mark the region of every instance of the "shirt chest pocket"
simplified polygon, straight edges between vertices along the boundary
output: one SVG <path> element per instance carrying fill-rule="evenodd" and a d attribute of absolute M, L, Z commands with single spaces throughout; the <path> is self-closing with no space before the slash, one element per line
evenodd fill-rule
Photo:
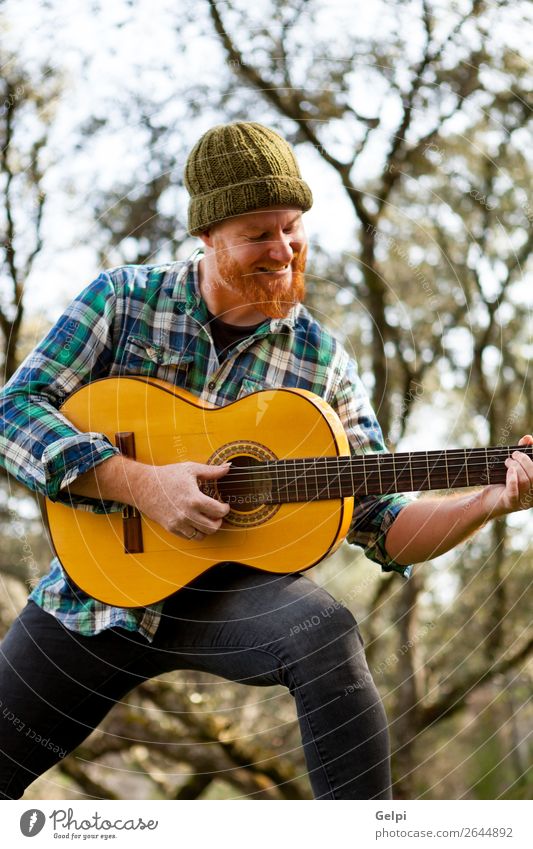
<path fill-rule="evenodd" d="M 184 386 L 186 382 L 189 369 L 194 358 L 192 354 L 175 351 L 168 349 L 142 337 L 131 336 L 125 345 L 122 359 L 117 365 L 119 375 L 133 374 L 154 377 L 179 385 Z"/>
<path fill-rule="evenodd" d="M 242 379 L 238 392 L 237 399 L 239 399 L 253 393 L 264 390 L 277 388 L 262 379 L 247 376 Z"/>

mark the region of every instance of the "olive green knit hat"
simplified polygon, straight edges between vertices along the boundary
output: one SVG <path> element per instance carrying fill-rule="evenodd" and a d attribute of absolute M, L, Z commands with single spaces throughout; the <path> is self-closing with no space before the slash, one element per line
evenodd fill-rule
<path fill-rule="evenodd" d="M 189 155 L 185 166 L 184 181 L 190 196 L 188 216 L 188 230 L 194 236 L 217 222 L 250 211 L 276 206 L 293 206 L 306 211 L 313 205 L 312 191 L 302 178 L 292 146 L 273 130 L 260 124 L 251 122 L 236 122 L 212 127 L 197 141 Z"/>

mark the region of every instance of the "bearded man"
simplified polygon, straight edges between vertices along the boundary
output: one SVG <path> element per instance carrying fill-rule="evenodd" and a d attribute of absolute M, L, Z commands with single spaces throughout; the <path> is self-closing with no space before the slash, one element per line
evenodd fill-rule
<path fill-rule="evenodd" d="M 341 419 L 353 453 L 385 451 L 382 434 L 352 358 L 303 305 L 307 242 L 302 218 L 313 202 L 290 145 L 272 130 L 257 123 L 239 122 L 212 128 L 194 146 L 185 165 L 185 183 L 190 195 L 189 231 L 204 243 L 188 260 L 161 265 L 125 266 L 105 271 L 77 297 L 4 388 L 1 397 L 0 457 L 7 470 L 25 485 L 55 501 L 101 513 L 131 505 L 175 535 L 199 542 L 211 534 L 214 546 L 229 505 L 202 492 L 199 483 L 224 477 L 230 467 L 205 465 L 186 460 L 157 466 L 124 457 L 102 432 L 81 432 L 58 410 L 64 398 L 84 384 L 106 376 L 139 375 L 158 378 L 188 390 L 209 404 L 221 406 L 263 388 L 294 387 L 311 391 L 327 401 Z M 2 643 L 0 655 L 0 797 L 20 798 L 28 784 L 81 743 L 117 702 L 142 681 L 172 670 L 200 670 L 247 686 L 284 685 L 294 698 L 311 786 L 316 799 L 388 799 L 392 797 L 386 715 L 368 667 L 358 626 L 351 612 L 303 573 L 275 574 L 224 561 L 162 601 L 144 608 L 113 607 L 91 598 L 70 580 L 56 557 Z M 509 459 L 506 485 L 486 486 L 475 495 L 418 500 L 401 494 L 356 499 L 347 539 L 385 570 L 409 576 L 411 565 L 452 548 L 494 516 L 522 508 L 520 500 L 533 484 L 533 463 L 524 453 Z"/>

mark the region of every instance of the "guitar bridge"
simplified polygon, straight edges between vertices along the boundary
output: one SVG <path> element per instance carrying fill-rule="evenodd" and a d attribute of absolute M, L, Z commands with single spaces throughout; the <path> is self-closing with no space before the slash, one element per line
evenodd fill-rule
<path fill-rule="evenodd" d="M 123 528 L 124 553 L 140 553 L 144 552 L 141 516 L 137 508 L 130 505 L 124 505 L 122 510 Z M 115 434 L 115 444 L 123 455 L 135 460 L 135 437 L 133 432 L 122 432 Z"/>

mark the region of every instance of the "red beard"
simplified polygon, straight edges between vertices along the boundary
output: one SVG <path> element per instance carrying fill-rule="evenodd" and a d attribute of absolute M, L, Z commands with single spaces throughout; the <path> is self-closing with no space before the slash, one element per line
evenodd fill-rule
<path fill-rule="evenodd" d="M 292 273 L 289 280 L 289 273 L 275 280 L 269 279 L 265 273 L 256 271 L 243 272 L 237 261 L 231 258 L 222 239 L 218 239 L 214 242 L 217 258 L 217 267 L 220 278 L 224 286 L 240 296 L 248 305 L 270 318 L 281 318 L 287 316 L 291 308 L 296 304 L 303 301 L 305 294 L 305 271 L 307 252 L 306 245 L 299 254 L 295 254 L 291 262 Z M 274 263 L 270 263 L 268 267 L 275 268 Z"/>

